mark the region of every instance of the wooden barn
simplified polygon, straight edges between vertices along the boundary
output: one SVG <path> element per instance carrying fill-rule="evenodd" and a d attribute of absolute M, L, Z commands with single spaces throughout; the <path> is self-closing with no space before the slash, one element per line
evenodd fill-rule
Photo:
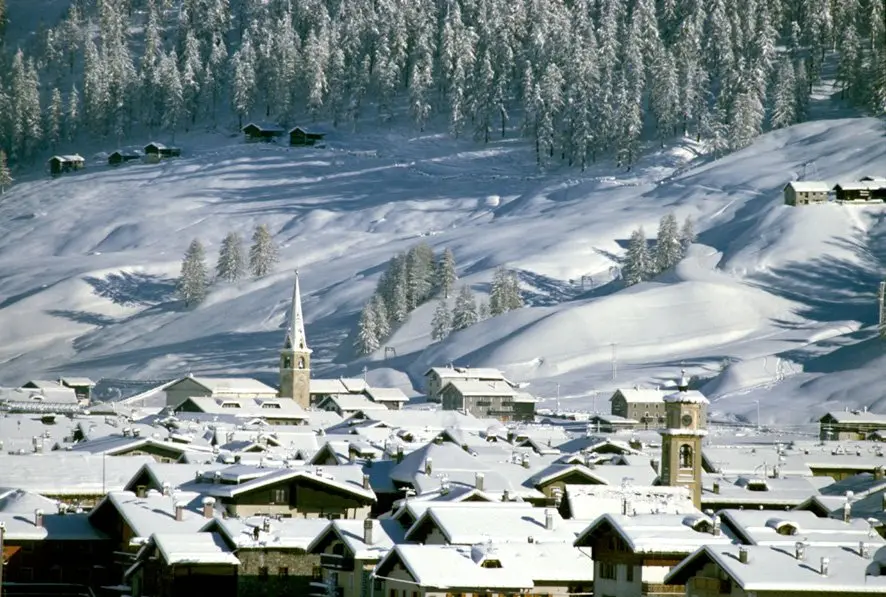
<path fill-rule="evenodd" d="M 180 148 L 170 147 L 160 143 L 152 142 L 145 146 L 143 151 L 145 156 L 148 161 L 155 162 L 161 159 L 180 156 L 181 152 Z"/>
<path fill-rule="evenodd" d="M 83 157 L 77 154 L 71 155 L 52 156 L 48 161 L 50 172 L 53 175 L 57 175 L 82 169 L 85 165 L 85 161 Z"/>
<path fill-rule="evenodd" d="M 271 123 L 263 123 L 249 122 L 242 130 L 245 136 L 247 142 L 271 142 L 275 139 L 284 135 L 285 131 L 282 127 Z"/>
<path fill-rule="evenodd" d="M 117 150 L 108 155 L 108 164 L 114 166 L 127 162 L 140 159 L 142 156 L 138 153 L 131 151 Z"/>
<path fill-rule="evenodd" d="M 293 146 L 312 146 L 324 139 L 325 133 L 307 130 L 301 127 L 295 127 L 289 131 L 290 145 Z"/>
<path fill-rule="evenodd" d="M 823 203 L 827 202 L 830 189 L 827 183 L 816 181 L 793 181 L 784 186 L 784 200 L 786 205 L 796 206 L 799 205 L 807 205 L 813 203 Z"/>
<path fill-rule="evenodd" d="M 833 190 L 836 196 L 836 201 L 847 202 L 861 202 L 886 199 L 886 181 L 859 181 L 853 182 L 840 183 L 834 186 Z"/>

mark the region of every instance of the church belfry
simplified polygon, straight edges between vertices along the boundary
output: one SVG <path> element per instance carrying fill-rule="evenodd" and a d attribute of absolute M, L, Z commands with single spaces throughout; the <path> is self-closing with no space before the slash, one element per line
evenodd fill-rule
<path fill-rule="evenodd" d="M 298 270 L 296 271 L 294 287 L 288 325 L 284 344 L 280 354 L 280 385 L 279 396 L 291 398 L 303 408 L 307 409 L 310 405 L 310 366 L 311 350 L 307 345 L 302 310 Z"/>
<path fill-rule="evenodd" d="M 666 428 L 660 431 L 662 438 L 662 455 L 659 480 L 662 486 L 682 486 L 689 488 L 694 505 L 700 509 L 701 505 L 702 477 L 702 440 L 706 433 L 706 406 L 709 402 L 702 393 L 689 389 L 684 373 L 678 386 L 678 392 L 664 396 L 666 420 Z"/>

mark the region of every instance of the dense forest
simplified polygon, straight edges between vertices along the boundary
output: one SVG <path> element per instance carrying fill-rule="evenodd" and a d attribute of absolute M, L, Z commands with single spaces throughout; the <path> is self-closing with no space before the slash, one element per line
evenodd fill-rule
<path fill-rule="evenodd" d="M 786 126 L 805 118 L 811 87 L 831 65 L 845 100 L 870 112 L 881 113 L 886 105 L 886 13 L 883 0 L 76 0 L 60 23 L 45 23 L 25 48 L 4 46 L 0 58 L 0 145 L 14 162 L 28 161 L 44 150 L 70 146 L 76 138 L 95 138 L 123 144 L 131 134 L 147 131 L 171 136 L 197 126 L 224 126 L 254 118 L 289 124 L 305 119 L 351 128 L 370 121 L 409 124 L 419 130 L 447 123 L 449 134 L 487 142 L 503 135 L 521 134 L 534 143 L 539 163 L 563 162 L 579 167 L 609 157 L 628 167 L 637 157 L 642 142 L 690 135 L 706 140 L 716 153 L 742 148 L 764 130 Z"/>

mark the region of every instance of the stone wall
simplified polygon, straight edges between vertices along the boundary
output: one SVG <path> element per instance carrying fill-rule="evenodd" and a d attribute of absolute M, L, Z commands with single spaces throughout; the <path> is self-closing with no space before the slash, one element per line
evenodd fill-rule
<path fill-rule="evenodd" d="M 236 554 L 240 562 L 238 584 L 238 597 L 275 597 L 279 595 L 308 595 L 310 591 L 310 583 L 314 581 L 319 582 L 321 578 L 320 563 L 320 556 L 308 554 L 296 549 L 271 549 L 265 548 L 252 550 L 241 549 Z"/>

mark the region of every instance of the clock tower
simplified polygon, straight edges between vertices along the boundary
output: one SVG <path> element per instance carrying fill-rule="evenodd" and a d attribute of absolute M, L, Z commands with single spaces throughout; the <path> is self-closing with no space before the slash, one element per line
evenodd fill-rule
<path fill-rule="evenodd" d="M 279 396 L 291 398 L 304 409 L 310 408 L 310 360 L 312 351 L 307 345 L 302 311 L 298 271 L 295 272 L 295 280 L 288 327 L 283 347 L 280 354 L 280 383 Z"/>
<path fill-rule="evenodd" d="M 678 392 L 664 396 L 666 420 L 666 429 L 661 430 L 662 440 L 662 455 L 660 471 L 660 484 L 666 486 L 682 486 L 689 488 L 694 505 L 700 509 L 701 503 L 702 439 L 707 433 L 705 426 L 707 399 L 700 392 L 688 389 L 688 382 L 684 373 L 678 385 Z"/>

